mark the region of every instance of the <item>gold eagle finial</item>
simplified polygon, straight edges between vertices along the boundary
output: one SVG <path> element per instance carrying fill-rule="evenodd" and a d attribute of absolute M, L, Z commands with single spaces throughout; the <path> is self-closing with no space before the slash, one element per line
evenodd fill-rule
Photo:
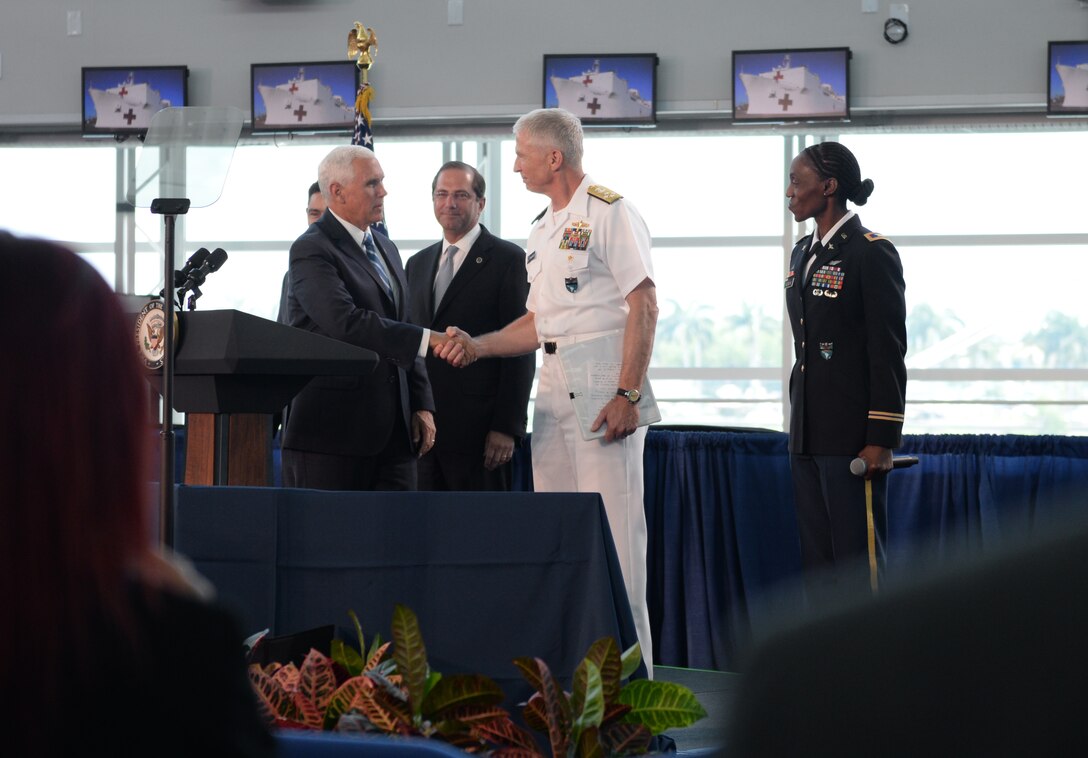
<path fill-rule="evenodd" d="M 369 69 L 373 64 L 378 48 L 378 41 L 374 29 L 370 27 L 365 27 L 362 23 L 357 21 L 349 31 L 348 40 L 348 58 L 356 60 L 356 64 L 363 72 L 364 81 L 366 81 L 366 76 Z"/>

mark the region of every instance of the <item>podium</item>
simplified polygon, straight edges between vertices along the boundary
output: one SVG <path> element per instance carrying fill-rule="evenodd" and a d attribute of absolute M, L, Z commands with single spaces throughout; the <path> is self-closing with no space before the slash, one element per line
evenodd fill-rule
<path fill-rule="evenodd" d="M 272 440 L 271 416 L 281 410 L 314 376 L 348 376 L 369 374 L 379 359 L 373 351 L 235 310 L 179 312 L 179 340 L 174 366 L 174 409 L 187 414 L 186 485 L 272 486 L 271 446 Z M 161 394 L 161 373 L 149 375 L 149 380 Z"/>

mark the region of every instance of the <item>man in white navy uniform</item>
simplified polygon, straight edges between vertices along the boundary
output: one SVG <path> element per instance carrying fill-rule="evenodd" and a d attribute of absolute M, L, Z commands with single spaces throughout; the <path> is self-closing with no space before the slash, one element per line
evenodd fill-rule
<path fill-rule="evenodd" d="M 473 338 L 457 329 L 455 338 L 436 354 L 460 366 L 481 358 L 521 354 L 545 348 L 535 406 L 532 446 L 535 491 L 599 492 L 603 497 L 647 670 L 652 674 L 652 649 L 646 595 L 646 527 L 643 500 L 643 453 L 647 427 L 639 426 L 639 394 L 650 361 L 658 312 L 651 260 L 651 238 L 646 225 L 636 209 L 616 192 L 595 183 L 582 169 L 583 138 L 580 120 L 562 109 L 540 109 L 524 115 L 515 125 L 516 153 L 514 168 L 530 191 L 549 196 L 550 206 L 536 219 L 528 239 L 526 264 L 530 287 L 526 314 L 500 331 Z M 619 330 L 623 331 L 622 365 L 615 396 L 606 404 L 591 427 L 595 431 L 605 426 L 605 437 L 588 441 L 582 437 L 559 360 L 564 346 Z"/>

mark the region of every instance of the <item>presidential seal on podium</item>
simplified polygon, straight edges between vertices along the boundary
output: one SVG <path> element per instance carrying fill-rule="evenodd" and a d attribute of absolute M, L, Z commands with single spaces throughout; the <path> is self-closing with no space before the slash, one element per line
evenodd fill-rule
<path fill-rule="evenodd" d="M 165 312 L 163 300 L 152 300 L 143 306 L 135 321 L 135 335 L 138 352 L 146 368 L 153 370 L 162 368 L 165 355 Z M 178 335 L 178 317 L 175 312 L 173 320 L 175 346 Z"/>

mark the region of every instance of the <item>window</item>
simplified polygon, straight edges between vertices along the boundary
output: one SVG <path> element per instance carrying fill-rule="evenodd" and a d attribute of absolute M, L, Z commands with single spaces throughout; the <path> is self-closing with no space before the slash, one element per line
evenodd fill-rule
<path fill-rule="evenodd" d="M 585 166 L 593 177 L 631 200 L 646 219 L 654 238 L 653 256 L 661 313 L 650 374 L 667 422 L 784 429 L 787 415 L 785 391 L 793 350 L 783 314 L 782 283 L 791 244 L 802 233 L 786 210 L 785 175 L 798 146 L 820 139 L 840 139 L 852 149 L 877 188 L 867 205 L 857 209 L 866 226 L 890 236 L 901 253 L 908 287 L 908 433 L 1088 433 L 1088 305 L 1076 284 L 1088 247 L 1076 159 L 1088 152 L 1088 123 L 1041 121 L 1006 129 L 999 124 L 935 125 L 927 123 L 847 128 L 835 135 L 744 127 L 735 131 L 587 131 Z M 327 137 L 239 146 L 222 197 L 213 207 L 193 210 L 179 221 L 178 266 L 197 246 L 225 248 L 231 259 L 205 286 L 200 309 L 235 308 L 274 318 L 289 246 L 305 226 L 305 194 L 321 158 L 343 137 Z M 110 282 L 122 281 L 119 260 L 133 268 L 133 291 L 156 294 L 162 285 L 162 218 L 141 209 L 131 216 L 116 212 L 123 146 L 73 139 L 71 145 L 0 147 L 0 156 L 10 176 L 65 175 L 78 202 L 47 206 L 16 181 L 0 187 L 0 225 L 19 233 L 58 237 L 89 259 Z M 524 243 L 532 220 L 549 201 L 526 190 L 513 170 L 513 138 L 380 136 L 376 151 L 386 173 L 388 229 L 405 257 L 440 238 L 428 191 L 435 171 L 450 156 L 479 165 L 489 184 L 485 223 L 509 240 Z"/>

